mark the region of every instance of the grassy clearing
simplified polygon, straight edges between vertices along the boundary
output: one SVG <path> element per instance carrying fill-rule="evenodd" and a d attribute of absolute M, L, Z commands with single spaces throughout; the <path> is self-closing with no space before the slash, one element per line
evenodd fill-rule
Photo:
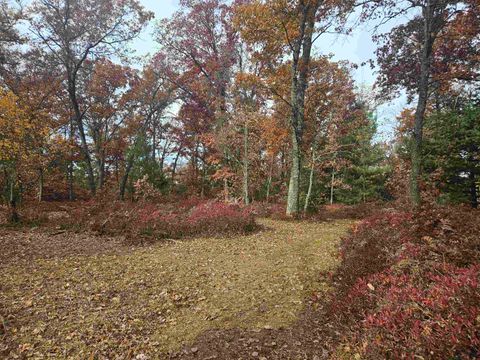
<path fill-rule="evenodd" d="M 54 259 L 38 259 L 26 265 L 12 264 L 2 270 L 0 277 L 0 313 L 3 318 L 0 334 L 4 349 L 0 348 L 0 355 L 28 355 L 38 358 L 130 358 L 144 353 L 151 358 L 161 358 L 161 354 L 178 348 L 208 329 L 241 327 L 246 328 L 282 327 L 292 323 L 303 306 L 302 301 L 313 291 L 327 291 L 326 284 L 319 283 L 318 273 L 331 269 L 336 265 L 336 246 L 352 222 L 342 221 L 327 223 L 300 223 L 263 220 L 262 224 L 269 229 L 253 235 L 216 239 L 200 239 L 153 246 L 123 253 L 82 256 Z"/>

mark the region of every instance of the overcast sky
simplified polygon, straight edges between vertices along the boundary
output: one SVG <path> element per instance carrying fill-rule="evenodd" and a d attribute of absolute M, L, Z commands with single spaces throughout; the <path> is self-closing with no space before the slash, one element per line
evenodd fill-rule
<path fill-rule="evenodd" d="M 376 44 L 371 40 L 372 32 L 372 26 L 366 25 L 362 25 L 354 30 L 352 34 L 348 36 L 336 36 L 332 35 L 324 36 L 317 41 L 316 48 L 317 54 L 334 54 L 334 60 L 347 60 L 353 63 L 360 64 L 370 59 L 375 59 L 375 54 Z M 396 117 L 401 111 L 406 104 L 404 99 L 399 99 L 389 104 L 385 104 L 378 109 L 379 125 L 379 139 L 383 140 L 387 140 L 392 137 L 396 121 Z M 154 12 L 156 20 L 171 16 L 178 7 L 178 0 L 140 0 L 145 8 Z M 150 53 L 154 53 L 157 48 L 152 36 L 153 23 L 141 36 L 136 42 L 134 46 L 140 56 Z M 369 66 L 364 66 L 355 71 L 353 75 L 358 86 L 364 85 L 369 86 L 373 85 L 376 76 L 374 70 L 371 70 Z"/>

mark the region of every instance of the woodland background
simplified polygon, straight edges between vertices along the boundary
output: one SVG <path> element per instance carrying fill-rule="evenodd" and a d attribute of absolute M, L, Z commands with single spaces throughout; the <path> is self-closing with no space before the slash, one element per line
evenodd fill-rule
<path fill-rule="evenodd" d="M 181 358 L 190 359 L 478 359 L 480 352 L 480 211 L 480 4 L 479 0 L 180 0 L 178 9 L 170 18 L 158 19 L 137 0 L 34 0 L 26 2 L 0 1 L 0 357 L 119 359 Z M 370 25 L 377 48 L 375 59 L 365 64 L 337 61 L 317 41 L 330 34 L 348 36 L 354 26 Z M 387 100 L 406 98 L 409 104 L 398 115 L 394 138 L 386 140 L 378 136 L 378 108 Z M 159 50 L 148 56 L 137 57 L 131 45 L 150 23 Z M 372 89 L 354 82 L 353 69 L 371 65 L 378 77 Z M 384 24 L 396 24 L 383 34 Z"/>

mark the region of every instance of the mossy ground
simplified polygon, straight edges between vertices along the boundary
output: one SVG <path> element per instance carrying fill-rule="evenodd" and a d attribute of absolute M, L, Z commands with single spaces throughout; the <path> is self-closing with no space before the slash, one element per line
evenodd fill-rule
<path fill-rule="evenodd" d="M 337 263 L 336 249 L 340 239 L 346 233 L 352 221 L 341 220 L 329 223 L 289 222 L 261 220 L 266 229 L 256 234 L 226 238 L 214 238 L 179 241 L 119 252 L 60 257 L 49 259 L 41 258 L 26 262 L 15 262 L 3 267 L 0 276 L 0 336 L 1 342 L 0 355 L 39 358 L 86 359 L 128 359 L 144 353 L 149 359 L 163 358 L 164 354 L 190 342 L 206 330 L 217 328 L 276 328 L 290 325 L 304 306 L 303 301 L 314 292 L 328 291 L 328 285 L 320 281 L 319 272 L 333 270 Z"/>

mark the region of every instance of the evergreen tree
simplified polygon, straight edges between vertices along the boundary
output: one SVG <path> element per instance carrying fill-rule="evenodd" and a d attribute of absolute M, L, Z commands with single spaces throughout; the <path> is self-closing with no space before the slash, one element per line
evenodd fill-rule
<path fill-rule="evenodd" d="M 463 203 L 470 203 L 473 208 L 478 208 L 480 172 L 480 107 L 469 106 L 460 111 L 452 111 L 436 113 L 427 119 L 426 128 L 429 136 L 424 149 L 426 180 L 433 180 L 442 193 L 439 200 L 444 202 Z"/>

